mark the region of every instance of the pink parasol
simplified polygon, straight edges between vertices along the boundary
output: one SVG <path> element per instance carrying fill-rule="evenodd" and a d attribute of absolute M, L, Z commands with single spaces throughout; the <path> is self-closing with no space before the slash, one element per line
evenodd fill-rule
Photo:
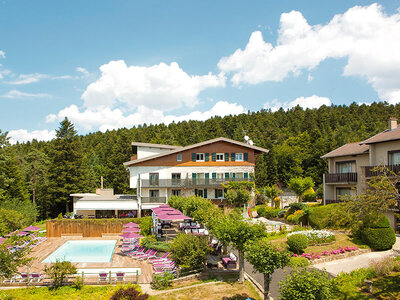
<path fill-rule="evenodd" d="M 23 231 L 30 231 L 28 232 L 33 231 L 37 231 L 41 229 L 41 228 L 33 226 L 29 226 L 25 228 L 24 227 Z"/>
<path fill-rule="evenodd" d="M 17 236 L 25 236 L 29 234 L 28 232 L 22 231 L 18 233 Z"/>
<path fill-rule="evenodd" d="M 0 238 L 0 245 L 4 242 L 5 238 L 1 237 Z"/>
<path fill-rule="evenodd" d="M 129 233 L 125 233 L 121 235 L 120 236 L 124 238 L 143 238 L 143 236 L 139 234 L 131 232 L 127 232 Z"/>
<path fill-rule="evenodd" d="M 132 227 L 129 227 L 125 228 L 121 231 L 124 232 L 140 232 L 140 229 L 138 228 Z"/>
<path fill-rule="evenodd" d="M 12 232 L 7 234 L 6 236 L 5 234 L 5 237 L 9 237 L 16 234 L 18 231 L 19 230 L 16 230 Z"/>
<path fill-rule="evenodd" d="M 123 227 L 132 227 L 139 228 L 139 225 L 133 222 L 129 222 L 131 223 L 124 224 Z"/>

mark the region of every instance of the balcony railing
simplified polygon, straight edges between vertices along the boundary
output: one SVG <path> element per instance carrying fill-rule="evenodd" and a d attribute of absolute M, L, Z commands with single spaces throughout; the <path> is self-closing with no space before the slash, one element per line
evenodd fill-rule
<path fill-rule="evenodd" d="M 222 179 L 216 178 L 207 178 L 197 179 L 188 178 L 184 179 L 145 179 L 141 180 L 141 187 L 147 188 L 158 187 L 156 188 L 162 187 L 181 188 L 204 187 L 220 187 L 224 183 L 231 181 L 251 181 L 251 178 L 220 178 Z"/>
<path fill-rule="evenodd" d="M 166 203 L 167 199 L 166 197 L 141 197 L 141 202 L 144 203 Z"/>
<path fill-rule="evenodd" d="M 370 166 L 364 167 L 365 171 L 365 174 L 367 178 L 386 174 L 389 176 L 393 175 L 390 173 L 400 174 L 400 165 L 382 165 L 380 166 Z"/>
<path fill-rule="evenodd" d="M 357 182 L 357 173 L 353 172 L 349 173 L 331 173 L 325 174 L 325 182 L 328 183 L 336 183 L 353 182 Z"/>

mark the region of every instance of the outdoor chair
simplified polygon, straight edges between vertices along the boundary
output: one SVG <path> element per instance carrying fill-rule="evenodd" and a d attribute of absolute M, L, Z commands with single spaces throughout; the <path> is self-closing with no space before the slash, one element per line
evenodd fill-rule
<path fill-rule="evenodd" d="M 137 258 L 135 257 L 145 255 L 151 254 L 149 253 L 153 250 L 151 249 L 149 249 L 145 252 L 143 252 L 144 248 L 143 246 L 143 250 L 140 250 L 136 252 L 130 254 L 130 256 Z"/>
<path fill-rule="evenodd" d="M 237 259 L 235 255 L 231 252 L 229 256 L 230 257 L 223 257 L 222 260 L 224 267 L 229 268 L 236 268 L 236 263 Z"/>
<path fill-rule="evenodd" d="M 146 254 L 139 256 L 134 257 L 139 260 L 147 260 L 147 259 L 156 257 L 157 250 L 156 252 L 156 250 L 152 250 L 147 254 Z"/>
<path fill-rule="evenodd" d="M 121 282 L 125 283 L 125 273 L 121 272 L 117 272 L 115 276 L 115 282 Z"/>
<path fill-rule="evenodd" d="M 163 256 L 159 257 L 151 258 L 148 260 L 152 263 L 153 263 L 157 261 L 162 261 L 167 260 L 168 255 L 169 257 L 169 252 L 166 252 Z"/>
<path fill-rule="evenodd" d="M 31 273 L 33 274 L 30 274 L 30 281 L 28 282 L 32 283 L 34 282 L 38 283 L 42 280 L 43 276 L 42 274 L 35 273 Z"/>
<path fill-rule="evenodd" d="M 28 279 L 28 274 L 26 273 L 20 273 L 19 283 L 20 282 L 27 282 L 29 278 Z"/>
<path fill-rule="evenodd" d="M 103 282 L 107 282 L 108 277 L 108 273 L 99 273 L 99 277 L 98 281 L 99 283 Z"/>

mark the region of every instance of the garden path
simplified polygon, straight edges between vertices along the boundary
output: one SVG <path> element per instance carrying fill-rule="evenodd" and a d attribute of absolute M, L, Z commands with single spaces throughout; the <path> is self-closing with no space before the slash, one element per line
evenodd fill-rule
<path fill-rule="evenodd" d="M 396 237 L 396 242 L 392 250 L 372 252 L 367 253 L 356 256 L 352 256 L 347 258 L 330 261 L 313 265 L 313 267 L 321 270 L 325 269 L 329 273 L 335 276 L 342 272 L 346 272 L 347 273 L 357 269 L 366 267 L 373 261 L 382 259 L 388 257 L 400 256 L 400 237 Z"/>

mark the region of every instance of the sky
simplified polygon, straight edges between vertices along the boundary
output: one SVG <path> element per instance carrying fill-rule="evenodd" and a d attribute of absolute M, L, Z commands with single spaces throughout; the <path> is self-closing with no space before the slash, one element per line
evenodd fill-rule
<path fill-rule="evenodd" d="M 73 122 L 79 134 L 147 124 L 169 123 L 187 120 L 205 120 L 215 115 L 222 116 L 266 109 L 289 109 L 298 105 L 304 108 L 317 108 L 323 105 L 347 105 L 353 102 L 367 104 L 379 101 L 386 101 L 393 104 L 400 102 L 400 0 L 374 2 L 345 0 L 329 1 L 277 1 L 273 0 L 255 1 L 150 1 L 62 1 L 0 0 L 0 130 L 8 133 L 12 143 L 33 140 L 49 140 L 53 138 L 61 120 L 67 117 Z"/>

